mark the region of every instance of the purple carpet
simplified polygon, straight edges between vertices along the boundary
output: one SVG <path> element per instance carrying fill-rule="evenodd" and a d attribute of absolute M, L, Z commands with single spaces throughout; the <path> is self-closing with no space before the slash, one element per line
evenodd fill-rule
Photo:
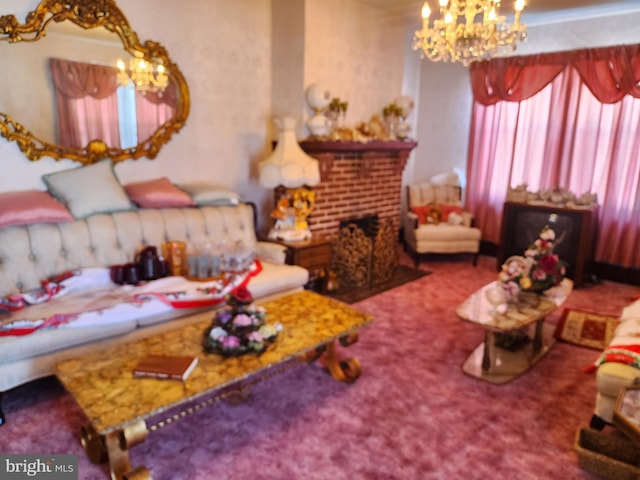
<path fill-rule="evenodd" d="M 460 365 L 483 338 L 483 330 L 456 317 L 455 307 L 475 290 L 496 277 L 495 259 L 483 256 L 475 269 L 467 257 L 431 258 L 421 265 L 430 275 L 354 304 L 375 316 L 375 322 L 361 332 L 360 341 L 347 350 L 362 362 L 363 376 L 352 386 L 336 382 L 318 366 L 302 364 L 253 386 L 251 399 L 235 407 L 221 401 L 181 421 L 151 433 L 147 441 L 131 450 L 132 464 L 148 466 L 155 480 L 242 479 L 589 479 L 594 478 L 579 468 L 573 442 L 578 428 L 587 425 L 595 403 L 595 377 L 581 370 L 596 359 L 599 352 L 559 342 L 534 369 L 506 385 L 496 386 L 464 375 Z M 8 423 L 0 429 L 0 453 L 66 453 L 78 455 L 80 479 L 108 479 L 107 466 L 90 464 L 81 447 L 78 434 L 85 421 L 79 408 L 53 377 L 6 392 L 4 402 Z M 605 282 L 574 291 L 565 306 L 616 316 L 640 288 Z"/>

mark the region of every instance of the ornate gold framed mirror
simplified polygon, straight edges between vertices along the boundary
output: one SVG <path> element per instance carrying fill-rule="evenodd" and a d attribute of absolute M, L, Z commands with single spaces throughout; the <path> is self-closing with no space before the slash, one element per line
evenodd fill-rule
<path fill-rule="evenodd" d="M 160 43 L 151 40 L 142 44 L 113 0 L 42 0 L 36 9 L 28 14 L 23 25 L 12 14 L 0 16 L 0 134 L 9 141 L 15 141 L 27 158 L 33 161 L 46 157 L 71 160 L 91 164 L 104 158 L 110 158 L 115 162 L 143 157 L 154 159 L 162 146 L 185 125 L 190 106 L 188 86 L 181 72 Z M 81 83 L 86 92 L 79 90 Z"/>

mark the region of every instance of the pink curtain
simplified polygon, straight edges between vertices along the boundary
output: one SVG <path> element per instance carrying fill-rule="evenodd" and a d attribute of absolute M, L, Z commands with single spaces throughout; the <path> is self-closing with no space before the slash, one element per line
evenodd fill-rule
<path fill-rule="evenodd" d="M 172 82 L 163 92 L 136 92 L 136 107 L 137 123 L 138 143 L 142 143 L 150 137 L 166 122 L 174 117 L 176 109 L 177 99 L 176 89 Z"/>
<path fill-rule="evenodd" d="M 118 126 L 118 107 L 116 90 L 118 86 L 116 68 L 52 58 L 49 63 L 56 94 L 58 125 L 58 141 L 61 145 L 74 148 L 83 148 L 91 141 L 97 139 L 103 140 L 108 146 L 120 147 L 120 136 Z"/>
<path fill-rule="evenodd" d="M 572 67 L 578 72 L 582 81 L 601 103 L 615 103 L 628 94 L 640 99 L 640 45 L 631 45 L 527 56 L 505 58 L 473 63 L 470 68 L 472 89 L 475 100 L 485 105 L 494 104 L 500 100 L 519 101 L 529 98 L 542 90 L 562 71 L 568 67 Z"/>
<path fill-rule="evenodd" d="M 475 101 L 487 105 L 494 104 L 501 100 L 520 101 L 535 95 L 550 83 L 566 66 L 566 59 L 556 54 L 547 54 L 534 57 L 512 57 L 486 62 L 476 62 L 471 65 L 471 85 Z"/>
<path fill-rule="evenodd" d="M 600 205 L 599 216 L 600 223 L 596 255 L 596 261 L 635 267 L 640 266 L 640 214 L 639 180 L 640 176 L 640 102 L 636 78 L 640 78 L 640 51 L 638 47 L 617 47 L 604 49 L 527 57 L 518 59 L 500 59 L 472 65 L 471 80 L 475 98 L 470 138 L 466 199 L 486 240 L 498 244 L 502 210 L 508 188 L 527 183 L 530 190 L 564 187 L 578 194 L 589 192 L 597 193 Z M 554 72 L 563 57 L 566 65 L 558 72 Z M 536 73 L 536 62 L 543 62 L 541 68 Z M 548 79 L 547 84 L 541 86 L 544 78 Z"/>

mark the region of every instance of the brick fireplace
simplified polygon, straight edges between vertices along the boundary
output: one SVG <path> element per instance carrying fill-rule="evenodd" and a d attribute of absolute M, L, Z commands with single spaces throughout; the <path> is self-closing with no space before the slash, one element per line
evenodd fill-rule
<path fill-rule="evenodd" d="M 393 231 L 398 234 L 400 226 L 400 220 L 402 173 L 409 155 L 418 143 L 410 141 L 376 142 L 360 143 L 356 142 L 304 141 L 299 143 L 305 152 L 319 160 L 321 175 L 321 183 L 313 188 L 316 193 L 316 201 L 314 210 L 308 220 L 312 234 L 334 238 L 339 234 L 340 222 L 376 214 L 383 224 L 388 220 L 393 223 Z"/>
<path fill-rule="evenodd" d="M 417 146 L 415 142 L 406 141 L 360 143 L 354 142 L 317 142 L 307 141 L 300 144 L 304 151 L 319 161 L 321 177 L 320 184 L 315 186 L 315 207 L 307 220 L 314 236 L 330 238 L 332 242 L 331 269 L 337 277 L 341 290 L 362 287 L 371 287 L 392 280 L 398 264 L 397 244 L 400 225 L 402 184 L 402 173 L 411 150 Z"/>

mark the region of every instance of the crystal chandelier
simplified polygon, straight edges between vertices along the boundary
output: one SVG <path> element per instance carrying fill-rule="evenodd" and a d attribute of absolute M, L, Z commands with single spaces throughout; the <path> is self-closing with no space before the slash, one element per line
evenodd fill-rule
<path fill-rule="evenodd" d="M 141 52 L 136 52 L 134 57 L 129 60 L 128 70 L 124 61 L 119 58 L 117 62 L 118 72 L 118 82 L 124 86 L 131 84 L 135 85 L 135 89 L 144 92 L 153 92 L 162 91 L 168 86 L 169 80 L 163 65 L 157 65 L 154 70 L 154 64 L 143 59 Z"/>
<path fill-rule="evenodd" d="M 508 50 L 512 51 L 516 50 L 516 42 L 526 39 L 526 25 L 520 23 L 520 15 L 525 5 L 524 0 L 515 0 L 515 13 L 513 25 L 507 24 L 505 16 L 499 15 L 500 0 L 439 0 L 440 10 L 440 17 L 433 20 L 432 27 L 430 23 L 431 10 L 427 1 L 423 4 L 422 11 L 423 25 L 421 30 L 416 31 L 413 41 L 413 50 L 421 49 L 421 55 L 433 61 L 460 62 L 466 66 L 475 61 L 485 60 L 503 53 Z"/>

